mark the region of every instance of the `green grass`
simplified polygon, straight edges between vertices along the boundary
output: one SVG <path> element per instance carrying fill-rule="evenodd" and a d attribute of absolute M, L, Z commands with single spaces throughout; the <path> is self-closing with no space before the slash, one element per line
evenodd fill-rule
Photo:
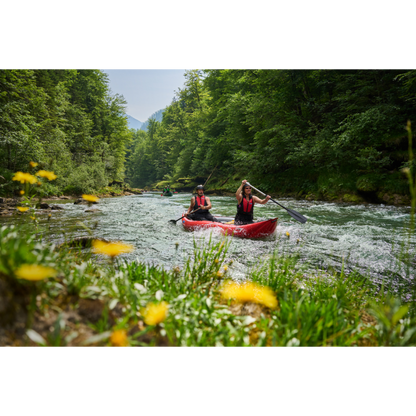
<path fill-rule="evenodd" d="M 0 301 L 5 306 L 0 313 L 0 345 L 111 345 L 111 334 L 117 330 L 125 331 L 129 345 L 224 346 L 311 346 L 416 345 L 415 302 L 404 303 L 399 297 L 394 298 L 387 287 L 379 291 L 369 280 L 355 272 L 348 274 L 341 272 L 306 272 L 298 257 L 275 253 L 268 261 L 256 269 L 250 271 L 246 278 L 258 284 L 271 287 L 278 301 L 278 308 L 272 309 L 253 303 L 240 304 L 234 300 L 222 300 L 219 289 L 232 268 L 232 262 L 227 260 L 227 253 L 230 242 L 209 240 L 199 245 L 195 242 L 193 253 L 183 267 L 170 270 L 137 262 L 126 263 L 122 259 L 98 265 L 84 249 L 58 250 L 53 245 L 40 243 L 32 236 L 26 236 L 16 228 L 3 227 L 0 231 L 0 283 L 3 289 Z M 16 279 L 15 272 L 21 265 L 28 263 L 52 267 L 58 271 L 58 276 L 35 282 Z M 157 325 L 146 325 L 141 309 L 149 303 L 158 303 L 162 301 L 169 303 L 169 312 L 165 320 Z"/>

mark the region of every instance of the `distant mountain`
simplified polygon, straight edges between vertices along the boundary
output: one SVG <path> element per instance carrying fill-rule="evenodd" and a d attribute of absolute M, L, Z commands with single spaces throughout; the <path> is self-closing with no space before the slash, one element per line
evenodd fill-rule
<path fill-rule="evenodd" d="M 132 129 L 141 129 L 144 123 L 126 114 L 128 123 L 128 127 Z"/>
<path fill-rule="evenodd" d="M 149 123 L 149 120 L 153 118 L 154 119 L 159 122 L 161 122 L 163 117 L 163 113 L 165 109 L 161 109 L 151 115 L 148 120 L 145 121 L 142 125 L 140 129 L 146 131 Z"/>

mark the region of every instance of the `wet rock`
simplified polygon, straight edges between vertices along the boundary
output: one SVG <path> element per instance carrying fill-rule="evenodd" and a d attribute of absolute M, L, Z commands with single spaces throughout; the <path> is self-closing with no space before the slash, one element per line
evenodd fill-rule
<path fill-rule="evenodd" d="M 56 205 L 52 205 L 51 208 L 53 210 L 63 210 L 64 208 L 60 206 Z"/>
<path fill-rule="evenodd" d="M 75 202 L 74 200 L 74 204 L 81 204 L 85 202 L 82 198 L 78 198 Z"/>
<path fill-rule="evenodd" d="M 40 209 L 48 209 L 50 208 L 49 204 L 45 203 L 40 203 L 39 206 Z"/>
<path fill-rule="evenodd" d="M 101 212 L 101 210 L 97 209 L 88 209 L 90 210 L 85 210 L 85 212 L 93 212 L 91 213 L 97 212 Z"/>
<path fill-rule="evenodd" d="M 98 240 L 103 241 L 107 243 L 110 242 L 107 240 L 102 238 L 90 237 L 86 236 L 84 237 L 78 237 L 71 240 L 62 244 L 59 246 L 60 248 L 65 247 L 77 247 L 88 248 L 92 246 L 92 241 L 94 240 Z"/>

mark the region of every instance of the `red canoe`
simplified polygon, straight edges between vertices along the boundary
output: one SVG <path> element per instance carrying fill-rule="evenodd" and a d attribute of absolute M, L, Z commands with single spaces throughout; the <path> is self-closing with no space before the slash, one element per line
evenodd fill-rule
<path fill-rule="evenodd" d="M 277 224 L 277 218 L 267 220 L 251 224 L 244 225 L 224 224 L 226 223 L 207 221 L 195 221 L 184 217 L 182 221 L 184 228 L 190 231 L 211 228 L 219 228 L 223 234 L 232 235 L 242 238 L 262 238 L 271 235 L 275 231 Z"/>

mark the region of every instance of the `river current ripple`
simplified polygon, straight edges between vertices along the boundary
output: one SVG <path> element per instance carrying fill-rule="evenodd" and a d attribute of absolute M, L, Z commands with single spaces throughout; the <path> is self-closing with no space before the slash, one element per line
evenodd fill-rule
<path fill-rule="evenodd" d="M 255 220 L 260 220 L 278 217 L 278 225 L 274 235 L 260 240 L 225 237 L 232 241 L 227 256 L 234 261 L 230 272 L 233 277 L 243 277 L 250 268 L 257 267 L 276 250 L 280 253 L 299 253 L 301 262 L 325 271 L 330 266 L 340 271 L 342 264 L 347 271 L 355 269 L 377 281 L 384 279 L 407 279 L 415 274 L 415 261 L 409 273 L 400 257 L 408 238 L 407 227 L 410 217 L 410 207 L 400 207 L 377 205 L 360 205 L 287 199 L 279 199 L 279 203 L 308 217 L 307 224 L 300 224 L 290 217 L 285 210 L 272 202 L 262 205 L 256 205 L 254 210 Z M 98 205 L 92 207 L 101 211 L 88 213 L 85 205 L 76 205 L 71 201 L 56 201 L 64 210 L 54 211 L 49 224 L 46 215 L 39 215 L 41 229 L 48 225 L 50 230 L 44 232 L 45 239 L 58 243 L 64 240 L 63 232 L 77 236 L 87 235 L 87 231 L 76 223 L 80 222 L 93 229 L 94 236 L 134 244 L 134 252 L 121 256 L 129 261 L 137 260 L 170 268 L 184 263 L 193 250 L 193 240 L 201 241 L 211 236 L 216 242 L 223 238 L 219 232 L 204 230 L 193 232 L 186 232 L 179 220 L 176 225 L 169 224 L 169 220 L 178 219 L 189 205 L 191 194 L 176 194 L 172 197 L 161 197 L 159 193 L 146 193 L 139 195 L 101 199 Z M 236 212 L 236 198 L 223 196 L 210 196 L 213 207 L 212 215 L 234 216 Z M 410 252 L 414 260 L 416 251 L 416 238 L 413 234 L 410 239 Z M 15 219 L 2 217 L 1 224 L 17 223 Z M 29 228 L 29 220 L 21 218 L 17 222 L 25 222 Z"/>

